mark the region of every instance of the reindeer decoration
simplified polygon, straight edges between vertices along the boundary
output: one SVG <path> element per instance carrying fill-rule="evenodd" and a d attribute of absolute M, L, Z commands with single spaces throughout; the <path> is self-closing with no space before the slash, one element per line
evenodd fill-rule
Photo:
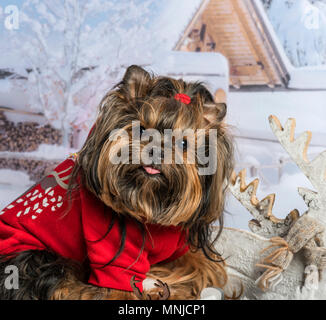
<path fill-rule="evenodd" d="M 252 232 L 227 228 L 217 244 L 219 250 L 229 257 L 228 265 L 231 277 L 235 276 L 244 282 L 246 289 L 244 295 L 244 299 L 275 299 L 284 298 L 291 299 L 316 298 L 326 298 L 326 293 L 318 283 L 323 280 L 322 273 L 326 266 L 325 230 L 326 222 L 326 151 L 317 156 L 312 162 L 307 159 L 307 151 L 311 138 L 311 132 L 307 131 L 296 139 L 294 138 L 295 128 L 295 119 L 288 119 L 283 128 L 276 116 L 270 116 L 269 120 L 272 131 L 296 164 L 311 182 L 316 191 L 301 188 L 297 189 L 309 209 L 300 216 L 297 210 L 290 212 L 285 219 L 277 219 L 272 212 L 275 196 L 274 194 L 269 195 L 262 200 L 258 200 L 256 195 L 259 182 L 258 178 L 247 185 L 245 181 L 245 170 L 234 175 L 228 189 L 252 215 L 254 219 L 249 222 L 249 227 Z"/>

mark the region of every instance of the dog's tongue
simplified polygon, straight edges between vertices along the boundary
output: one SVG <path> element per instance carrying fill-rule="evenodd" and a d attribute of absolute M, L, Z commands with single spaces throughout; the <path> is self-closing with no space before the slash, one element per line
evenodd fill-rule
<path fill-rule="evenodd" d="M 153 175 L 154 174 L 159 174 L 160 172 L 160 170 L 158 170 L 152 167 L 148 166 L 144 166 L 145 171 L 149 174 Z"/>

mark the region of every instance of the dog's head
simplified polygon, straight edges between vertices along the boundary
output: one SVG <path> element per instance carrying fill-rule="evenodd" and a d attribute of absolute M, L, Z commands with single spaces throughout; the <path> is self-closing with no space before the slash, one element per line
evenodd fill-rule
<path fill-rule="evenodd" d="M 225 182 L 230 176 L 233 165 L 233 147 L 223 122 L 226 112 L 226 104 L 214 103 L 213 97 L 201 83 L 190 83 L 166 77 L 154 77 L 138 66 L 131 66 L 127 70 L 121 82 L 105 96 L 100 105 L 99 116 L 78 157 L 78 164 L 82 171 L 86 187 L 117 213 L 130 216 L 143 223 L 154 223 L 164 225 L 177 225 L 185 227 L 197 234 L 205 227 L 221 217 L 224 204 Z"/>

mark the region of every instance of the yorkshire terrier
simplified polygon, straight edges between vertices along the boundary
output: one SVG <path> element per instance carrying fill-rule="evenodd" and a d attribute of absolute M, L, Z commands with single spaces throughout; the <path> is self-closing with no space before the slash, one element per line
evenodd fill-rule
<path fill-rule="evenodd" d="M 168 299 L 198 299 L 202 290 L 209 286 L 223 288 L 227 281 L 224 261 L 213 245 L 222 230 L 224 204 L 227 182 L 231 175 L 233 167 L 233 154 L 232 141 L 225 126 L 226 104 L 214 102 L 214 98 L 202 83 L 190 82 L 152 75 L 138 66 L 130 66 L 119 84 L 109 91 L 100 103 L 98 117 L 81 150 L 58 165 L 53 172 L 31 188 L 0 212 L 0 299 L 123 299 L 162 298 L 162 289 Z M 18 288 L 8 288 L 6 268 L 10 265 L 17 269 Z M 158 280 L 157 289 L 143 288 L 142 281 L 146 278 Z M 219 232 L 213 237 L 213 223 L 219 221 Z"/>

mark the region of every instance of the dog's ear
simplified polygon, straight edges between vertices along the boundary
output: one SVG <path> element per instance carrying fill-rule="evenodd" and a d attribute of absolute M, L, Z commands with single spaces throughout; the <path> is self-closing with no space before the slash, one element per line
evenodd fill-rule
<path fill-rule="evenodd" d="M 203 105 L 203 108 L 205 125 L 212 125 L 220 123 L 225 118 L 227 109 L 227 105 L 224 103 L 207 103 Z"/>
<path fill-rule="evenodd" d="M 133 100 L 137 98 L 142 98 L 146 96 L 148 92 L 150 85 L 151 81 L 151 77 L 149 73 L 142 68 L 136 65 L 131 65 L 133 66 L 128 67 L 125 73 L 122 81 L 124 89 L 125 89 L 128 96 L 131 100 Z"/>

